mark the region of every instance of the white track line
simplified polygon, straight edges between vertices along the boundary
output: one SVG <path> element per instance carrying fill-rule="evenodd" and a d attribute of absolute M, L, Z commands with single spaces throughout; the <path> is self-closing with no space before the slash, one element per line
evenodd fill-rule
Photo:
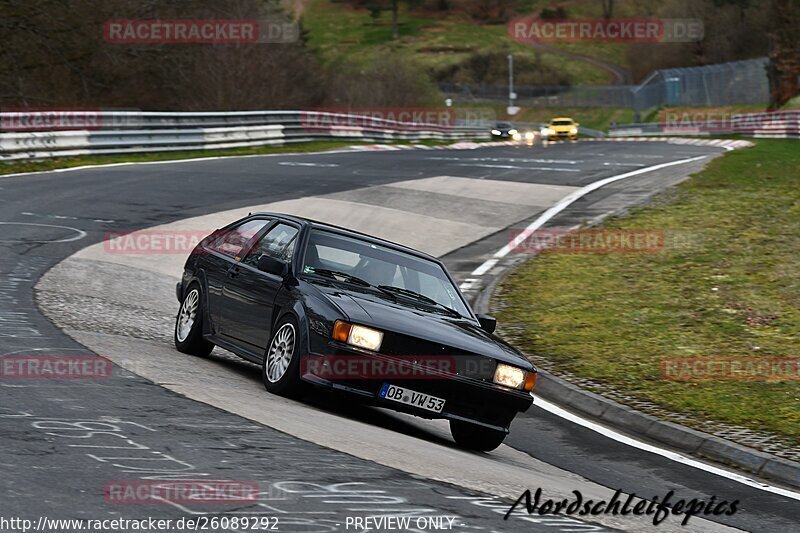
<path fill-rule="evenodd" d="M 10 174 L 0 174 L 0 179 L 13 177 L 37 175 L 39 174 L 71 172 L 75 171 L 97 169 L 132 166 L 140 166 L 166 164 L 175 164 L 201 162 L 228 159 L 242 159 L 264 157 L 300 156 L 313 155 L 323 155 L 362 152 L 354 148 L 355 146 L 327 150 L 306 152 L 284 152 L 257 154 L 214 156 L 202 156 L 194 158 L 162 160 L 140 161 L 133 161 L 113 163 L 107 163 L 89 164 L 80 166 L 59 168 L 47 170 L 16 173 Z"/>
<path fill-rule="evenodd" d="M 239 159 L 263 157 L 299 156 L 314 155 L 324 155 L 348 153 L 362 153 L 372 151 L 374 146 L 386 146 L 388 150 L 397 150 L 426 148 L 425 145 L 352 145 L 334 149 L 306 152 L 295 152 L 236 155 L 210 156 L 201 156 L 194 158 L 161 160 L 90 164 L 72 167 L 59 168 L 47 170 L 4 174 L 0 174 L 0 179 L 7 178 L 52 173 L 70 172 L 84 170 L 131 166 L 187 163 L 209 161 L 225 159 Z M 460 143 L 456 142 L 451 144 L 429 147 L 433 149 L 468 149 L 489 148 L 509 145 L 505 143 L 472 143 L 476 145 L 469 148 L 452 148 Z M 12 162 L 23 162 L 26 160 L 16 160 Z"/>
<path fill-rule="evenodd" d="M 471 276 L 480 276 L 484 274 L 497 264 L 497 262 L 526 240 L 531 234 L 570 205 L 586 195 L 604 186 L 617 181 L 672 166 L 691 162 L 703 159 L 708 156 L 704 155 L 691 158 L 664 163 L 631 171 L 594 182 L 577 190 L 563 198 L 559 203 L 545 211 L 510 243 L 506 245 L 495 253 L 492 258 L 487 260 L 472 272 Z"/>
<path fill-rule="evenodd" d="M 536 397 L 536 401 L 534 405 L 557 416 L 584 427 L 623 444 L 643 450 L 666 458 L 673 461 L 730 479 L 749 486 L 796 500 L 800 500 L 800 493 L 755 480 L 740 474 L 723 469 L 700 461 L 673 451 L 664 449 L 635 439 L 602 425 L 578 416 L 561 408 L 556 405 L 545 400 L 540 397 Z"/>
<path fill-rule="evenodd" d="M 561 172 L 581 172 L 581 169 L 560 168 L 554 167 L 528 167 L 511 165 L 489 164 L 467 163 L 469 164 L 458 164 L 458 166 L 475 167 L 495 168 L 506 169 L 538 170 Z"/>
<path fill-rule="evenodd" d="M 638 440 L 569 412 L 537 396 L 535 405 L 555 415 L 596 432 L 606 437 L 616 441 L 716 475 L 762 490 L 800 501 L 800 493 L 755 480 L 741 475 L 700 461 Z M 470 274 L 473 276 L 481 276 L 487 272 L 535 231 L 571 204 L 587 194 L 613 182 L 671 166 L 692 162 L 708 157 L 704 155 L 650 166 L 600 180 L 571 193 L 554 206 L 543 213 L 510 243 L 502 248 Z"/>

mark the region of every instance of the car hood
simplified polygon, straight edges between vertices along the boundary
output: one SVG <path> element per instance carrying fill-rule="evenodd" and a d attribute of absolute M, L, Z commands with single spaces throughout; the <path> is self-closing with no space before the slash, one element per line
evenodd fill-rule
<path fill-rule="evenodd" d="M 574 125 L 570 125 L 568 126 L 548 126 L 548 128 L 553 130 L 553 131 L 561 133 L 562 132 L 568 132 L 574 128 L 576 127 Z"/>
<path fill-rule="evenodd" d="M 446 315 L 402 304 L 376 294 L 348 290 L 342 287 L 322 285 L 314 283 L 315 287 L 328 299 L 342 311 L 350 321 L 383 330 L 448 346 L 460 351 L 486 356 L 528 369 L 532 366 L 520 353 L 507 343 L 487 332 L 469 319 L 456 319 Z"/>

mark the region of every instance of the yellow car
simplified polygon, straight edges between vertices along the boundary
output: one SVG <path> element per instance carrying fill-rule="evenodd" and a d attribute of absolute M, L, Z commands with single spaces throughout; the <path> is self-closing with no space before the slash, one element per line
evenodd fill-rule
<path fill-rule="evenodd" d="M 565 139 L 576 140 L 578 136 L 578 131 L 579 123 L 575 122 L 571 118 L 563 117 L 561 118 L 553 118 L 540 132 L 544 140 Z"/>

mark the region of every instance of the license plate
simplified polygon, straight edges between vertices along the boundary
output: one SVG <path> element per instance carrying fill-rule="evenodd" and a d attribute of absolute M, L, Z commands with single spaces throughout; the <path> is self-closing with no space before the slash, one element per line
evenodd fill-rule
<path fill-rule="evenodd" d="M 445 400 L 440 398 L 393 385 L 387 384 L 383 385 L 378 395 L 384 399 L 409 405 L 438 413 L 442 411 L 445 404 Z"/>

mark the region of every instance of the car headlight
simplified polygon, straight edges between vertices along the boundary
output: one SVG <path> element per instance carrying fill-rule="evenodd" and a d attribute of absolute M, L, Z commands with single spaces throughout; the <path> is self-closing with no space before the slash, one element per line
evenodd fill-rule
<path fill-rule="evenodd" d="M 545 128 L 541 130 L 541 134 L 547 136 L 556 134 L 555 133 L 555 131 L 549 128 Z"/>
<path fill-rule="evenodd" d="M 514 135 L 518 133 L 518 130 L 516 129 L 510 129 L 509 132 L 510 135 Z"/>
<path fill-rule="evenodd" d="M 499 130 L 495 129 L 494 129 L 490 132 L 494 135 L 499 135 L 502 133 Z"/>
<path fill-rule="evenodd" d="M 515 132 L 514 134 L 513 132 L 512 138 L 513 140 L 518 141 L 521 139 L 521 135 L 520 134 Z"/>
<path fill-rule="evenodd" d="M 342 342 L 358 347 L 378 352 L 382 344 L 383 332 L 363 326 L 351 324 L 343 321 L 337 320 L 334 325 L 333 336 L 334 340 Z"/>
<path fill-rule="evenodd" d="M 530 131 L 525 132 L 525 136 L 526 140 L 533 140 L 535 136 L 534 132 Z"/>
<path fill-rule="evenodd" d="M 502 385 L 511 388 L 528 391 L 532 390 L 536 381 L 536 372 L 529 372 L 513 366 L 498 362 L 493 379 L 494 383 Z"/>
<path fill-rule="evenodd" d="M 570 129 L 570 134 L 577 134 L 578 131 L 576 127 L 575 129 L 574 127 Z"/>

